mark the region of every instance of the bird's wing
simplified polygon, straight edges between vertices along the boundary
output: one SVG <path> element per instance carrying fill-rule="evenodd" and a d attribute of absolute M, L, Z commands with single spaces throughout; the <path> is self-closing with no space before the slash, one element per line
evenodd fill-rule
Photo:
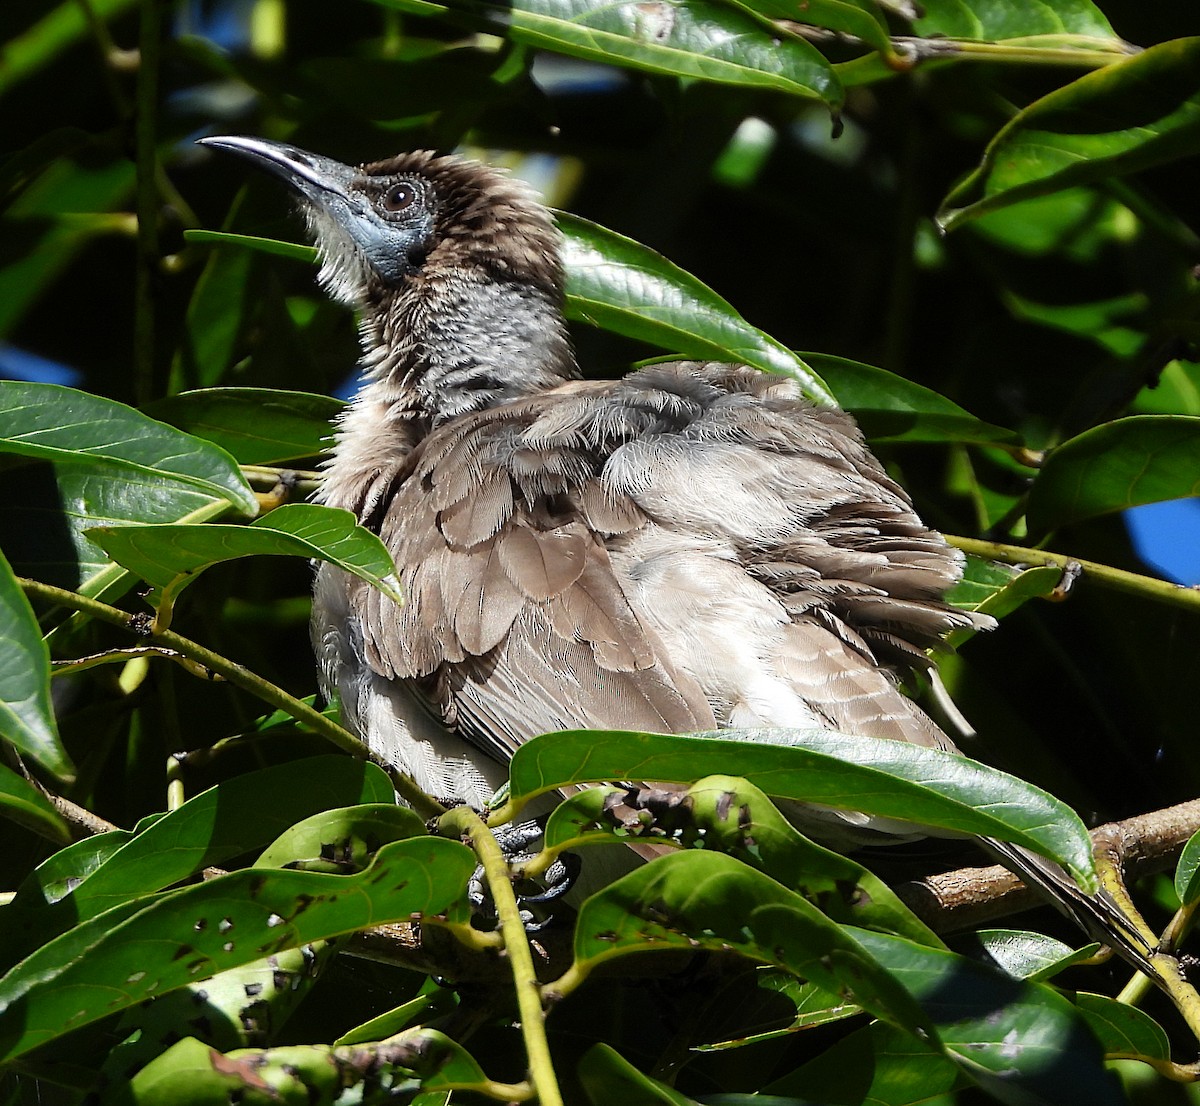
<path fill-rule="evenodd" d="M 577 383 L 460 418 L 430 434 L 398 475 L 379 532 L 397 559 L 408 603 L 398 608 L 378 592 L 353 583 L 352 606 L 363 623 L 367 663 L 382 676 L 409 681 L 451 727 L 503 760 L 533 734 L 560 728 L 597 727 L 682 732 L 720 725 L 814 725 L 944 747 L 945 737 L 898 689 L 883 663 L 917 664 L 945 630 L 971 621 L 939 598 L 960 572 L 956 555 L 915 516 L 907 498 L 868 453 L 851 419 L 801 403 L 789 383 L 728 365 L 677 363 L 644 369 L 618 382 Z"/>
<path fill-rule="evenodd" d="M 378 675 L 407 681 L 451 728 L 503 761 L 524 741 L 540 732 L 597 726 L 657 732 L 683 732 L 714 727 L 716 721 L 699 685 L 672 665 L 657 637 L 632 608 L 614 575 L 605 538 L 643 526 L 646 520 L 631 504 L 614 501 L 598 486 L 596 461 L 581 450 L 531 448 L 521 436 L 554 398 L 540 396 L 460 418 L 423 442 L 398 478 L 379 532 L 396 558 L 407 603 L 399 607 L 377 591 L 351 582 L 350 606 L 363 626 L 365 660 Z"/>

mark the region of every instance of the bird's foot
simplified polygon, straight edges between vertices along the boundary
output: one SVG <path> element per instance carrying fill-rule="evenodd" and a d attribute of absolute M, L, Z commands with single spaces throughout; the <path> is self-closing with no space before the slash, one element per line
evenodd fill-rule
<path fill-rule="evenodd" d="M 513 883 L 522 922 L 527 932 L 534 933 L 546 928 L 553 921 L 554 913 L 550 907 L 565 895 L 575 883 L 580 869 L 579 858 L 573 854 L 565 853 L 557 858 L 538 879 L 522 878 Z M 519 869 L 535 855 L 528 848 L 542 837 L 543 828 L 536 820 L 498 828 L 493 832 L 510 866 Z M 487 924 L 496 920 L 496 909 L 481 865 L 473 872 L 468 889 L 468 897 L 477 921 Z"/>

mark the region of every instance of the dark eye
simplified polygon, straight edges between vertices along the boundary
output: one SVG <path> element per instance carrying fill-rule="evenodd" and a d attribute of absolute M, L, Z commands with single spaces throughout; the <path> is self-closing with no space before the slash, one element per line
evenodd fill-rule
<path fill-rule="evenodd" d="M 399 212 L 409 207 L 417 199 L 417 192 L 414 186 L 408 183 L 399 183 L 389 187 L 383 194 L 382 201 L 383 208 L 389 212 Z"/>

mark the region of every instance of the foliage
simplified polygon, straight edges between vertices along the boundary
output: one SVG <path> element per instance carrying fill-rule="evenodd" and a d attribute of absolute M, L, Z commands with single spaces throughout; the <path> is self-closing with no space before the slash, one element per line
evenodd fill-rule
<path fill-rule="evenodd" d="M 845 859 L 800 836 L 773 804 L 801 797 L 1027 844 L 1094 881 L 1084 823 L 1157 810 L 1195 795 L 1200 777 L 1193 739 L 1198 594 L 1151 579 L 1126 544 L 1119 511 L 1196 492 L 1200 447 L 1195 200 L 1200 191 L 1200 43 L 1167 7 L 1122 0 L 928 0 L 922 12 L 884 0 L 660 0 L 602 5 L 589 0 L 349 0 L 335 7 L 63 0 L 37 17 L 6 4 L 0 86 L 8 138 L 0 182 L 0 365 L 20 377 L 19 349 L 52 360 L 73 386 L 0 380 L 0 449 L 7 492 L 0 516 L 0 812 L 6 819 L 0 918 L 0 1054 L 5 1102 L 493 1101 L 625 1103 L 1102 1102 L 1179 1102 L 1196 1029 L 1112 968 L 1079 966 L 1080 935 L 1050 916 L 1035 930 L 980 930 L 944 940 L 890 888 L 917 871 L 977 861 L 965 845 Z M 1004 619 L 941 665 L 947 685 L 982 734 L 973 761 L 821 733 L 745 750 L 716 737 L 597 733 L 541 738 L 520 751 L 505 804 L 483 821 L 437 805 L 368 761 L 332 711 L 316 709 L 306 632 L 309 559 L 327 559 L 389 589 L 391 567 L 378 541 L 342 513 L 296 502 L 319 480 L 316 464 L 357 356 L 353 319 L 321 297 L 281 192 L 192 144 L 199 133 L 264 133 L 352 162 L 419 146 L 466 147 L 532 177 L 564 212 L 569 310 L 583 365 L 602 374 L 663 353 L 741 361 L 796 377 L 809 396 L 849 407 L 930 521 L 976 552 L 956 600 Z M 521 879 L 536 879 L 564 849 L 619 868 L 630 841 L 671 854 L 612 878 L 529 944 L 492 834 L 540 793 L 597 781 L 558 807 Z M 1198 902 L 1194 838 L 1173 881 L 1155 876 L 1135 889 L 1148 917 L 1178 943 Z M 687 782 L 686 806 L 656 815 L 611 780 Z M 497 921 L 473 920 L 466 893 L 481 863 Z M 1072 560 L 1086 566 L 1067 603 L 1047 604 Z"/>

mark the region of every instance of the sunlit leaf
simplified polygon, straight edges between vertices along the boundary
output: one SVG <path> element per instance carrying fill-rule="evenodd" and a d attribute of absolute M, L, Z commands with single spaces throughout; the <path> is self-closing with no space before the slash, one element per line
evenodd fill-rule
<path fill-rule="evenodd" d="M 899 899 L 885 883 L 856 861 L 813 843 L 791 825 L 761 791 L 740 778 L 711 775 L 688 788 L 685 801 L 672 804 L 656 825 L 646 811 L 634 812 L 622 803 L 623 788 L 591 787 L 565 799 L 549 816 L 543 839 L 543 846 L 556 852 L 599 841 L 669 843 L 689 849 L 715 849 L 735 857 L 805 896 L 833 920 L 905 934 L 918 942 L 940 945 L 940 941 Z"/>
<path fill-rule="evenodd" d="M 1191 907 L 1200 897 L 1200 831 L 1190 837 L 1184 848 L 1177 865 L 1174 880 L 1175 889 L 1182 906 Z"/>
<path fill-rule="evenodd" d="M 1062 444 L 1049 455 L 1031 490 L 1027 515 L 1030 532 L 1037 537 L 1074 522 L 1141 504 L 1200 494 L 1200 417 L 1176 415 L 1172 416 L 1134 416 L 1097 426 Z"/>
<path fill-rule="evenodd" d="M 1006 444 L 1019 444 L 1020 438 L 1015 432 L 984 422 L 936 392 L 882 369 L 828 354 L 806 352 L 801 355 L 805 363 L 818 373 L 833 393 L 839 405 L 853 414 L 867 438 L 878 441 L 952 441 Z"/>
<path fill-rule="evenodd" d="M 1027 39 L 1034 36 L 1072 36 L 1120 42 L 1104 14 L 1089 0 L 1055 0 L 1053 4 L 1038 0 L 1006 0 L 1001 5 L 985 0 L 922 0 L 920 17 L 913 26 L 921 35 L 988 41 L 1000 41 L 1008 39 Z"/>
<path fill-rule="evenodd" d="M 282 870 L 247 869 L 166 894 L 129 915 L 129 903 L 90 920 L 39 948 L 0 980 L 0 1001 L 9 1015 L 0 1022 L 0 1059 L 11 1059 L 89 1023 L 157 995 L 282 950 L 363 928 L 443 911 L 460 896 L 475 865 L 474 855 L 460 843 L 431 836 L 385 845 L 366 872 L 346 876 Z"/>
<path fill-rule="evenodd" d="M 685 851 L 658 858 L 595 893 L 581 906 L 575 929 L 572 973 L 585 973 L 614 958 L 666 948 L 733 950 L 751 959 L 784 968 L 835 993 L 844 993 L 877 1016 L 917 1033 L 929 1026 L 922 1012 L 845 927 L 832 922 L 802 896 L 724 854 Z"/>
<path fill-rule="evenodd" d="M 349 1099 L 363 1103 L 410 1102 L 420 1089 L 491 1089 L 486 1075 L 464 1047 L 434 1029 L 417 1029 L 369 1046 L 288 1045 L 265 1049 L 243 1049 L 222 1055 L 191 1037 L 179 1042 L 135 1077 L 127 1091 L 119 1087 L 101 1102 L 106 1106 L 126 1106 L 135 1102 L 143 1106 L 225 1106 L 232 1099 L 250 1106 L 271 1106 L 279 1102 L 332 1103 Z"/>
<path fill-rule="evenodd" d="M 0 552 L 0 736 L 19 750 L 60 777 L 68 777 L 74 770 L 59 737 L 50 696 L 50 658 L 35 615 L 7 561 Z"/>
<path fill-rule="evenodd" d="M 1200 141 L 1200 37 L 1165 42 L 1089 74 L 1048 94 L 1016 115 L 990 143 L 980 166 L 949 193 L 937 217 L 943 229 L 950 229 L 989 210 L 1046 193 L 1141 170 L 1195 152 Z"/>
<path fill-rule="evenodd" d="M 568 275 L 567 306 L 569 316 L 627 336 L 647 341 L 684 356 L 739 362 L 767 371 L 793 376 L 808 396 L 818 402 L 833 403 L 829 389 L 804 361 L 781 344 L 747 323 L 731 306 L 694 277 L 641 244 L 575 216 L 560 212 L 557 217 L 565 238 L 564 259 Z"/>
<path fill-rule="evenodd" d="M 841 90 L 830 63 L 806 41 L 780 32 L 750 15 L 749 10 L 698 0 L 683 5 L 664 2 L 643 3 L 632 0 L 598 6 L 585 0 L 522 0 L 504 5 L 486 0 L 375 0 L 385 6 L 416 14 L 457 16 L 524 44 L 603 63 L 633 67 L 651 72 L 816 98 L 836 107 L 841 101 Z"/>
<path fill-rule="evenodd" d="M 1140 1055 L 1159 1060 L 1169 1060 L 1171 1053 L 1170 1043 L 1164 1030 L 1149 1014 L 1127 1003 L 1119 1002 L 1108 996 L 1080 992 L 1073 996 L 1074 1003 L 1108 1054 Z"/>
<path fill-rule="evenodd" d="M 1021 982 L 953 953 L 913 944 L 902 938 L 862 930 L 854 935 L 923 1007 L 934 1022 L 946 1054 L 970 1077 L 1004 1103 L 1041 1103 L 1048 1106 L 1069 1101 L 1120 1104 L 1125 1098 L 1115 1077 L 1103 1068 L 1101 1051 L 1084 1021 L 1069 1001 L 1056 990 L 1044 984 Z"/>
<path fill-rule="evenodd" d="M 121 903 L 158 891 L 241 853 L 266 845 L 294 823 L 324 809 L 364 802 L 386 802 L 394 796 L 391 783 L 380 768 L 348 757 L 331 755 L 291 762 L 235 777 L 194 797 L 100 857 L 76 845 L 71 851 L 71 863 L 57 862 L 47 875 L 23 886 L 15 901 L 5 908 L 7 925 L 0 934 L 0 965 L 11 964 L 40 944 L 80 921 L 91 919 Z M 263 795 L 272 795 L 271 803 L 262 802 Z"/>
<path fill-rule="evenodd" d="M 116 561 L 156 587 L 168 590 L 173 596 L 196 579 L 203 570 L 216 563 L 254 555 L 300 556 L 330 563 L 371 583 L 397 602 L 403 602 L 394 575 L 394 562 L 378 537 L 359 525 L 351 511 L 314 504 L 288 504 L 272 511 L 248 525 L 157 525 L 90 528 L 86 533 Z"/>
<path fill-rule="evenodd" d="M 332 421 L 344 407 L 342 401 L 323 395 L 258 388 L 227 387 L 184 392 L 148 406 L 145 410 L 154 417 L 220 446 L 243 465 L 276 465 L 317 456 L 327 450 Z"/>
<path fill-rule="evenodd" d="M 1069 807 L 1034 786 L 962 756 L 902 743 L 813 729 L 716 730 L 710 734 L 677 736 L 595 730 L 542 735 L 518 747 L 511 764 L 511 805 L 572 783 L 630 779 L 684 782 L 735 771 L 774 798 L 792 799 L 1008 840 L 1050 856 L 1090 888 L 1095 884 L 1090 841 L 1083 823 Z M 498 822 L 512 817 L 508 808 L 493 815 Z"/>

